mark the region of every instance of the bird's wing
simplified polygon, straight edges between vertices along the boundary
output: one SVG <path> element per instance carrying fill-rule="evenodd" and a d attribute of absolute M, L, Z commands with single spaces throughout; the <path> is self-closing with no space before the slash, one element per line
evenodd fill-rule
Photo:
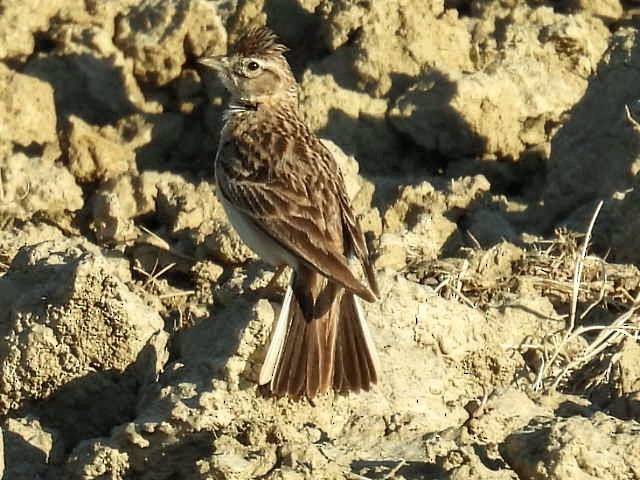
<path fill-rule="evenodd" d="M 368 277 L 373 278 L 365 242 L 346 195 L 343 181 L 338 168 L 330 153 L 314 135 L 310 134 L 301 140 L 294 136 L 255 133 L 229 139 L 220 147 L 216 163 L 216 176 L 222 195 L 259 228 L 284 247 L 315 269 L 368 301 L 376 300 L 377 288 L 375 282 L 368 288 L 349 270 L 347 254 L 350 248 L 360 260 L 366 257 L 366 263 L 362 263 Z"/>

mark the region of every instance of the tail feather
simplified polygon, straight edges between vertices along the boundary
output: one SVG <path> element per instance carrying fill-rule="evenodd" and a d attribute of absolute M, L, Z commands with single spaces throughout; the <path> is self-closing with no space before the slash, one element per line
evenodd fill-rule
<path fill-rule="evenodd" d="M 360 390 L 369 390 L 371 386 L 377 382 L 380 369 L 374 343 L 366 322 L 359 300 L 356 296 L 347 293 L 343 297 L 341 303 L 342 321 L 343 325 L 336 340 L 335 368 L 333 386 L 337 391 Z"/>
<path fill-rule="evenodd" d="M 269 383 L 276 373 L 276 368 L 282 355 L 285 340 L 287 333 L 288 321 L 291 305 L 291 301 L 293 294 L 292 286 L 293 276 L 291 276 L 289 282 L 283 301 L 281 310 L 273 332 L 271 342 L 260 373 L 259 380 L 260 385 Z"/>
<path fill-rule="evenodd" d="M 369 347 L 362 351 L 367 354 L 367 361 L 368 369 L 371 380 L 371 384 L 377 383 L 378 377 L 378 372 L 380 372 L 380 366 L 376 348 L 362 308 L 360 299 L 355 296 L 351 296 L 350 300 L 353 304 L 353 310 L 360 326 L 359 332 L 361 332 L 364 343 Z"/>
<path fill-rule="evenodd" d="M 368 390 L 377 380 L 379 370 L 375 348 L 358 299 L 351 293 L 319 276 L 305 281 L 312 292 L 304 292 L 307 299 L 312 297 L 314 306 L 312 314 L 303 311 L 294 288 L 297 273 L 293 272 L 259 378 L 259 384 L 269 383 L 272 391 L 277 395 L 306 396 L 310 398 L 325 393 L 332 387 L 337 391 Z M 306 275 L 319 275 L 308 271 Z M 298 279 L 299 286 L 303 279 Z"/>
<path fill-rule="evenodd" d="M 362 381 L 362 374 L 361 370 L 363 365 L 360 364 L 360 359 L 358 354 L 356 333 L 354 330 L 354 323 L 353 321 L 344 322 L 343 330 L 341 331 L 342 335 L 344 358 L 344 373 L 345 371 L 344 379 L 346 383 L 343 388 L 357 391 L 361 389 Z"/>
<path fill-rule="evenodd" d="M 336 391 L 340 392 L 345 390 L 344 386 L 346 382 L 344 372 L 345 359 L 344 358 L 344 350 L 341 343 L 339 339 L 336 339 L 335 355 L 334 362 L 333 386 Z"/>
<path fill-rule="evenodd" d="M 290 392 L 294 395 L 299 395 L 303 388 L 306 375 L 306 357 L 304 352 L 306 340 L 306 325 L 302 322 L 292 322 L 289 328 L 283 356 L 282 363 L 288 364 L 294 367 L 286 371 L 280 368 L 278 372 L 279 380 L 276 393 L 279 394 Z M 297 317 L 297 305 L 294 304 L 293 312 L 293 317 Z"/>
<path fill-rule="evenodd" d="M 306 376 L 306 390 L 308 395 L 315 396 L 320 388 L 321 378 L 321 368 L 326 368 L 323 356 L 325 356 L 324 347 L 322 344 L 321 333 L 318 327 L 318 322 L 307 322 L 304 336 L 307 344 L 306 353 L 306 358 L 302 360 L 305 364 Z"/>

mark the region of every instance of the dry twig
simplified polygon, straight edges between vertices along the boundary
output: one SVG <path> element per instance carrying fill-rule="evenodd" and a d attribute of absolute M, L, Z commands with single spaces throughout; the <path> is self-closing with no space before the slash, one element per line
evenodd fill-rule
<path fill-rule="evenodd" d="M 165 273 L 174 267 L 177 263 L 171 263 L 167 265 L 157 272 L 156 271 L 158 264 L 158 260 L 156 259 L 153 269 L 150 273 L 139 267 L 134 265 L 132 269 L 139 273 L 140 273 L 146 277 L 146 279 L 143 285 L 143 289 L 149 286 L 149 284 L 156 284 L 158 279 Z"/>
<path fill-rule="evenodd" d="M 543 342 L 541 366 L 536 376 L 533 387 L 537 390 L 543 389 L 546 381 L 552 382 L 549 389 L 557 389 L 562 381 L 572 372 L 582 367 L 611 346 L 619 343 L 625 338 L 631 336 L 637 337 L 640 332 L 640 327 L 636 322 L 636 313 L 640 306 L 640 291 L 634 299 L 623 287 L 620 292 L 627 298 L 631 297 L 633 303 L 627 311 L 618 316 L 611 325 L 597 325 L 576 327 L 577 305 L 579 295 L 583 281 L 583 275 L 588 246 L 596 220 L 603 202 L 600 202 L 593 215 L 583 242 L 580 255 L 576 258 L 572 286 L 569 322 L 560 342 L 555 335 L 547 338 L 553 345 L 551 357 L 546 347 L 547 343 Z M 604 261 L 598 259 L 600 263 L 602 280 L 598 296 L 579 317 L 581 321 L 597 305 L 605 299 L 607 292 L 607 271 Z M 585 335 L 594 332 L 600 332 L 585 348 L 571 358 L 567 351 L 567 347 Z M 564 365 L 560 367 L 559 364 L 562 357 Z M 552 371 L 556 367 L 561 369 L 557 372 Z"/>
<path fill-rule="evenodd" d="M 636 129 L 640 130 L 640 123 L 634 119 L 631 113 L 628 105 L 625 105 L 625 111 L 626 117 L 629 123 Z"/>
<path fill-rule="evenodd" d="M 383 478 L 383 480 L 387 480 L 391 478 L 407 463 L 405 459 L 401 459 L 396 466 L 393 467 Z"/>
<path fill-rule="evenodd" d="M 570 308 L 569 323 L 565 333 L 564 337 L 556 347 L 549 361 L 545 366 L 548 369 L 552 368 L 561 352 L 564 352 L 564 348 L 574 332 L 579 290 L 584 266 L 584 261 L 586 257 L 588 246 L 595 223 L 603 204 L 601 200 L 597 206 L 592 217 L 583 242 L 581 253 L 576 260 L 572 285 L 573 284 Z M 541 377 L 544 378 L 544 370 Z"/>

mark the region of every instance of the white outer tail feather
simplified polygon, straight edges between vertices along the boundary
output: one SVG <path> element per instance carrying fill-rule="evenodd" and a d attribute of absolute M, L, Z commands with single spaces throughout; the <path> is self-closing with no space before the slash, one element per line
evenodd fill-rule
<path fill-rule="evenodd" d="M 293 291 L 292 287 L 295 273 L 291 270 L 287 288 L 282 305 L 272 336 L 260 373 L 258 383 L 261 385 L 271 382 L 271 387 L 273 387 L 273 382 L 275 378 L 276 370 L 280 360 L 286 337 L 289 318 L 289 314 L 293 295 Z"/>
<path fill-rule="evenodd" d="M 376 348 L 365 317 L 361 304 L 361 300 L 357 295 L 353 295 L 356 312 L 365 340 L 369 352 L 372 360 L 378 381 L 380 380 L 381 370 Z"/>

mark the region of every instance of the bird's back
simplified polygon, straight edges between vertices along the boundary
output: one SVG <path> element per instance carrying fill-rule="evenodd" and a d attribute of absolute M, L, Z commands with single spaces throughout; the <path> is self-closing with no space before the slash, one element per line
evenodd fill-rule
<path fill-rule="evenodd" d="M 269 107 L 262 105 L 255 110 L 237 111 L 229 115 L 222 132 L 221 145 L 217 158 L 216 173 L 231 179 L 275 193 L 286 209 L 280 213 L 302 220 L 308 218 L 315 223 L 315 229 L 322 233 L 327 247 L 345 254 L 342 209 L 351 207 L 344 194 L 344 182 L 338 166 L 330 153 L 315 134 L 307 127 L 294 107 L 280 104 Z M 260 201 L 255 201 L 256 210 L 260 211 Z"/>

